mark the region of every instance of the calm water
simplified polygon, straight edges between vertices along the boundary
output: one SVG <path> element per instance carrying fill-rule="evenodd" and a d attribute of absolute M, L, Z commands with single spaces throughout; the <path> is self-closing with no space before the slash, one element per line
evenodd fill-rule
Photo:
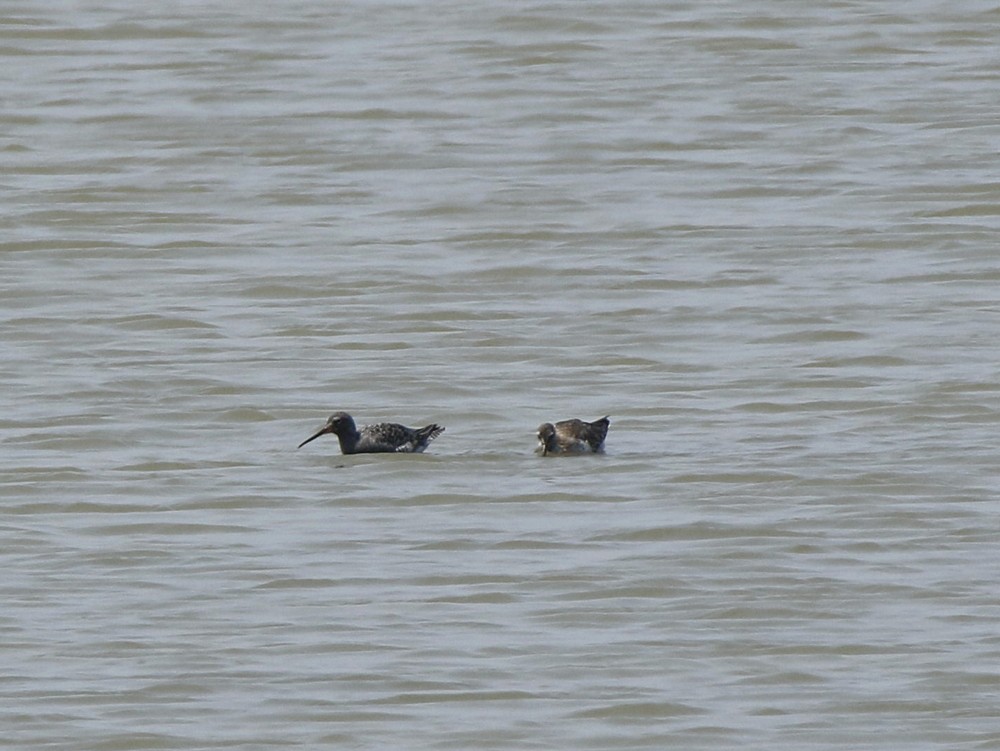
<path fill-rule="evenodd" d="M 10 1 L 0 11 L 0 159 L 4 209 L 0 218 L 0 746 L 29 749 L 666 749 L 1000 748 L 1000 626 L 997 434 L 1000 423 L 1000 158 L 1000 6 L 992 2 L 535 3 L 164 3 Z M 294 450 L 336 408 L 364 421 L 441 422 L 448 429 L 423 456 L 342 457 L 329 437 Z M 540 421 L 612 415 L 607 455 L 543 460 L 532 454 Z"/>

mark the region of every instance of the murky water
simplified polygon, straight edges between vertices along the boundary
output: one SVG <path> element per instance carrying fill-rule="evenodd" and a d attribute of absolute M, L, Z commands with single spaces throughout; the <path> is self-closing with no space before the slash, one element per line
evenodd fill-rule
<path fill-rule="evenodd" d="M 461 748 L 660 749 L 994 748 L 1000 745 L 1000 618 L 997 480 L 1000 181 L 996 2 L 907 2 L 861 3 L 452 3 L 69 3 L 13 2 L 1 11 L 0 148 L 5 209 L 0 219 L 0 597 L 0 732 L 7 747 L 84 749 Z M 443 423 L 447 429 L 422 456 L 340 456 L 331 437 L 294 449 L 338 408 L 365 422 Z M 535 427 L 544 420 L 612 415 L 606 455 L 544 460 L 533 455 Z"/>

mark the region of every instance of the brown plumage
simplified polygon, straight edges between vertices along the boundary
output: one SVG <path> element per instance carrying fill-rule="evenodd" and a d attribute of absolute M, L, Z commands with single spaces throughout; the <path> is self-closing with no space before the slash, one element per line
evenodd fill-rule
<path fill-rule="evenodd" d="M 553 423 L 544 423 L 538 427 L 539 451 L 542 456 L 553 454 L 598 453 L 604 450 L 604 443 L 609 427 L 609 416 L 588 423 L 578 419 L 571 419 Z"/>

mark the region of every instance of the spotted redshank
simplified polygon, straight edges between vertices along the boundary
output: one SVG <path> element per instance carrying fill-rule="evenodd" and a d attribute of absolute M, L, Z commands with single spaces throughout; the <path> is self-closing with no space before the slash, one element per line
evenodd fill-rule
<path fill-rule="evenodd" d="M 381 423 L 362 426 L 359 431 L 354 420 L 348 413 L 340 411 L 333 414 L 322 428 L 300 444 L 299 448 L 323 435 L 331 433 L 337 434 L 343 454 L 394 452 L 409 453 L 419 453 L 424 451 L 430 441 L 437 437 L 445 428 L 436 424 L 431 424 L 418 429 L 411 428 L 395 423 Z"/>

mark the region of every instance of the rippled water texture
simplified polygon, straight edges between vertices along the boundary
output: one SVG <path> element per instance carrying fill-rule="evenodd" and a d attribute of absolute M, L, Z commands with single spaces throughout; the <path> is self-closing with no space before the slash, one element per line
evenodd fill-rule
<path fill-rule="evenodd" d="M 10 749 L 774 749 L 986 749 L 1000 746 L 1000 619 L 997 482 L 1000 189 L 997 2 L 507 3 L 9 2 L 0 11 L 0 183 L 6 201 L 0 219 L 0 736 Z M 423 455 L 341 456 L 331 436 L 296 449 L 336 409 L 359 420 L 448 427 Z M 542 459 L 533 453 L 539 422 L 611 415 L 606 455 Z"/>

